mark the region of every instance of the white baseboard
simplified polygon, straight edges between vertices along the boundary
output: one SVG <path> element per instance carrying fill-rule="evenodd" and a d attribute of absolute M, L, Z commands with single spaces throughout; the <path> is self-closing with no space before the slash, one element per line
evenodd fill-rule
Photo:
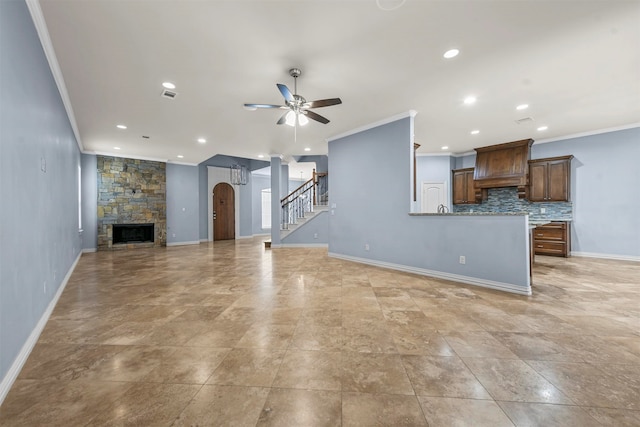
<path fill-rule="evenodd" d="M 83 250 L 82 248 L 82 253 L 93 253 L 97 251 L 97 248 L 84 248 Z"/>
<path fill-rule="evenodd" d="M 209 242 L 209 241 L 208 237 L 207 239 L 200 239 L 200 243 L 204 243 Z"/>
<path fill-rule="evenodd" d="M 198 245 L 201 243 L 198 239 L 198 241 L 194 241 L 178 242 L 167 243 L 166 246 L 169 247 L 174 246 L 193 245 Z"/>
<path fill-rule="evenodd" d="M 599 253 L 582 252 L 578 252 L 572 251 L 570 256 L 582 257 L 597 258 L 615 260 L 640 262 L 640 256 L 633 256 L 619 255 Z"/>
<path fill-rule="evenodd" d="M 508 283 L 499 282 L 438 271 L 425 269 L 380 261 L 337 254 L 329 252 L 330 257 L 352 261 L 375 266 L 427 276 L 477 286 L 518 294 L 523 295 L 532 295 L 531 286 L 524 287 Z"/>
<path fill-rule="evenodd" d="M 5 376 L 0 383 L 0 407 L 19 374 L 35 345 L 57 303 L 69 280 L 83 252 L 80 252 L 65 276 L 52 300 L 51 300 L 43 314 L 19 352 Z"/>
<path fill-rule="evenodd" d="M 275 245 L 271 245 L 272 248 L 328 248 L 328 244 L 324 243 L 283 243 Z"/>

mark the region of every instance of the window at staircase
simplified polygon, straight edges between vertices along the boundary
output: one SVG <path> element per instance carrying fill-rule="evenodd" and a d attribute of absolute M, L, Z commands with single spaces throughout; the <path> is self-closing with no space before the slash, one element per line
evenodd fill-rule
<path fill-rule="evenodd" d="M 261 214 L 262 222 L 262 229 L 271 229 L 271 189 L 267 188 L 262 190 L 261 195 L 261 204 L 262 210 Z"/>

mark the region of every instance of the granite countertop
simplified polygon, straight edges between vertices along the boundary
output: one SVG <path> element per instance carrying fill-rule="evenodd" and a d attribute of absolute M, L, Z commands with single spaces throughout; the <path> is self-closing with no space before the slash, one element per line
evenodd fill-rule
<path fill-rule="evenodd" d="M 451 213 L 409 213 L 410 216 L 518 216 L 531 215 L 527 212 L 455 212 Z M 552 222 L 570 222 L 573 220 L 570 218 L 533 218 L 529 217 L 529 225 L 539 225 L 546 224 Z"/>
<path fill-rule="evenodd" d="M 525 212 L 475 212 L 471 213 L 467 212 L 457 212 L 453 213 L 409 213 L 410 216 L 522 216 L 529 214 Z"/>

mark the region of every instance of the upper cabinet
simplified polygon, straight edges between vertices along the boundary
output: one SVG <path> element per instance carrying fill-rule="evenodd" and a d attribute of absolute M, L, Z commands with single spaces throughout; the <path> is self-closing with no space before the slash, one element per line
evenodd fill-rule
<path fill-rule="evenodd" d="M 476 204 L 476 199 L 474 181 L 474 168 L 453 170 L 453 204 Z"/>
<path fill-rule="evenodd" d="M 558 202 L 569 201 L 570 197 L 570 181 L 571 163 L 572 155 L 567 156 L 539 159 L 529 161 L 529 175 L 530 183 L 529 200 L 535 202 Z"/>

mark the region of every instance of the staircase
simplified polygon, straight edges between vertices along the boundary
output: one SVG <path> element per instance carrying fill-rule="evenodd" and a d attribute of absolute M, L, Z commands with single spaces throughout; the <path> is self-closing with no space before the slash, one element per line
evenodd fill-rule
<path fill-rule="evenodd" d="M 316 173 L 314 168 L 312 178 L 301 185 L 288 195 L 281 199 L 281 207 L 282 211 L 281 220 L 281 237 L 284 238 L 295 229 L 312 217 L 319 211 L 327 209 L 328 201 L 328 173 Z"/>

